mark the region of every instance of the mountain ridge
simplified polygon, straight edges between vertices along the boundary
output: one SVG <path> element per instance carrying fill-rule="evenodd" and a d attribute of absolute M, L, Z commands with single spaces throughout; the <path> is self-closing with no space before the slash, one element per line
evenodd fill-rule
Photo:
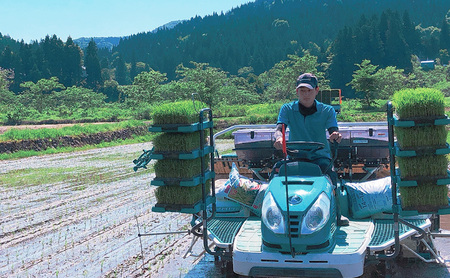
<path fill-rule="evenodd" d="M 129 37 L 133 35 L 127 35 L 129 36 L 113 37 L 81 37 L 73 40 L 76 44 L 80 46 L 80 48 L 84 49 L 88 46 L 89 42 L 93 39 L 99 49 L 104 48 L 110 50 L 119 44 L 121 39 L 124 39 Z M 160 26 L 156 28 L 149 32 L 155 33 L 162 29 L 171 29 L 173 28 L 180 23 L 184 21 L 185 20 L 175 20 Z"/>

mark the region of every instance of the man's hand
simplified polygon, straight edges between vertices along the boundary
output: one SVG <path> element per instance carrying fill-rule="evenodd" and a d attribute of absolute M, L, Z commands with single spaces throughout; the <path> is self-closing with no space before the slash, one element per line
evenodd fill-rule
<path fill-rule="evenodd" d="M 330 133 L 329 139 L 331 142 L 338 141 L 336 142 L 340 143 L 342 139 L 342 136 L 338 131 L 334 131 L 331 135 Z"/>
<path fill-rule="evenodd" d="M 283 146 L 283 137 L 279 137 L 274 143 L 274 147 L 279 150 L 282 150 Z"/>

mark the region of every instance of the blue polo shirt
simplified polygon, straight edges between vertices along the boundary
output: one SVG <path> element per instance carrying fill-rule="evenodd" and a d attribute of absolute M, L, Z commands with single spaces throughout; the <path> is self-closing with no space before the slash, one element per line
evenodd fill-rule
<path fill-rule="evenodd" d="M 299 102 L 295 101 L 284 104 L 281 108 L 278 117 L 277 124 L 282 123 L 286 124 L 290 130 L 289 131 L 289 141 L 307 141 L 320 142 L 324 144 L 325 148 L 316 152 L 317 155 L 331 158 L 331 153 L 329 144 L 326 133 L 329 128 L 334 127 L 338 127 L 336 116 L 336 113 L 332 106 L 319 102 L 315 99 L 317 112 L 306 116 L 302 115 L 299 110 Z"/>

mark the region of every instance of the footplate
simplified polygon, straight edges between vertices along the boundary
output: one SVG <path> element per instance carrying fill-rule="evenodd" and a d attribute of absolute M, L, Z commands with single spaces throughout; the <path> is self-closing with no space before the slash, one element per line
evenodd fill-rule
<path fill-rule="evenodd" d="M 233 244 L 234 239 L 240 228 L 247 218 L 241 217 L 243 218 L 214 218 L 208 222 L 208 233 L 209 237 L 218 247 L 223 248 L 227 248 Z"/>
<path fill-rule="evenodd" d="M 375 228 L 372 238 L 371 242 L 369 243 L 369 247 L 371 251 L 381 251 L 386 249 L 390 247 L 395 244 L 394 231 L 394 221 L 391 219 L 378 219 L 374 220 Z M 399 237 L 400 241 L 413 235 L 419 232 L 416 230 L 403 224 L 399 223 Z M 431 223 L 429 219 L 408 219 L 407 221 L 418 228 L 425 229 L 431 226 Z"/>

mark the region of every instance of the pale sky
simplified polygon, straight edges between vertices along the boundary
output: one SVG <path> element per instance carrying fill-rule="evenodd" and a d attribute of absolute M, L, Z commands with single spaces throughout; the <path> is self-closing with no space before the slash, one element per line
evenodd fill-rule
<path fill-rule="evenodd" d="M 69 35 L 74 39 L 82 37 L 120 37 L 150 31 L 171 21 L 189 19 L 197 15 L 203 17 L 217 11 L 219 15 L 223 10 L 224 14 L 231 9 L 255 0 L 0 0 L 0 33 L 19 41 L 23 39 L 25 43 L 29 43 L 33 40 L 41 40 L 47 35 L 55 35 L 65 42 Z"/>

